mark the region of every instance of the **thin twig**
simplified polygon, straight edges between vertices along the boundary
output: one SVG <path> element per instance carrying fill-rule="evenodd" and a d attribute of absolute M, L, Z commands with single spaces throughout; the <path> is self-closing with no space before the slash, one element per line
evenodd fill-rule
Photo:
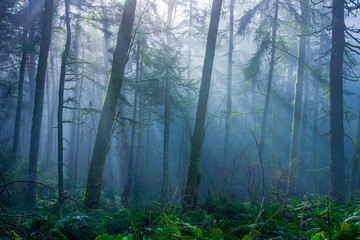
<path fill-rule="evenodd" d="M 328 229 L 329 239 L 332 239 L 331 234 L 331 230 L 330 217 L 330 213 L 329 198 L 329 194 L 327 194 L 327 215 Z"/>
<path fill-rule="evenodd" d="M 255 227 L 255 226 L 257 223 L 261 215 L 265 209 L 266 208 L 262 208 L 263 206 L 265 197 L 263 197 L 260 207 L 260 209 L 256 219 L 254 223 L 253 224 L 252 228 L 250 232 L 250 236 L 251 235 Z"/>
<path fill-rule="evenodd" d="M 248 129 L 251 133 L 254 139 L 255 140 L 259 155 L 261 168 L 262 172 L 262 177 L 263 193 L 263 197 L 265 197 L 265 181 L 264 170 L 263 163 L 262 154 L 260 150 L 258 142 L 255 135 L 254 134 L 252 130 Z"/>
<path fill-rule="evenodd" d="M 27 180 L 18 180 L 10 182 L 0 185 L 0 188 L 6 187 L 13 184 L 20 183 L 30 183 L 37 184 L 46 188 L 58 194 L 61 194 L 58 191 L 53 188 L 46 185 L 40 182 Z M 91 209 L 90 209 L 83 205 L 78 203 L 78 200 L 80 199 L 77 199 L 67 196 L 63 194 L 62 194 L 64 199 L 68 199 L 73 201 L 80 205 L 80 206 L 88 211 L 95 211 Z"/>
<path fill-rule="evenodd" d="M 6 194 L 7 192 L 8 197 L 7 201 L 1 209 L 0 212 L 1 213 L 3 212 L 10 201 L 10 194 L 8 190 L 7 186 L 5 186 Z M 0 171 L 0 175 L 2 180 L 5 185 L 6 183 L 6 182 L 1 172 Z"/>

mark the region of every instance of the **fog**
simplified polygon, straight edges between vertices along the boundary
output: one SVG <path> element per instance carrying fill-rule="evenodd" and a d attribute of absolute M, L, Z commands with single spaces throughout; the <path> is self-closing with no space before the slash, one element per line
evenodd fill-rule
<path fill-rule="evenodd" d="M 301 13 L 299 1 L 281 1 L 277 21 L 275 56 L 272 77 L 272 86 L 264 139 L 264 149 L 260 148 L 264 110 L 271 59 L 271 35 L 275 1 L 264 1 L 249 20 L 243 17 L 261 1 L 234 1 L 234 28 L 231 89 L 230 132 L 229 143 L 225 142 L 227 107 L 230 1 L 223 1 L 217 38 L 205 124 L 205 132 L 201 150 L 197 194 L 199 204 L 210 197 L 217 199 L 224 198 L 241 201 L 260 201 L 264 198 L 282 202 L 291 197 L 302 197 L 306 195 L 326 195 L 331 191 L 330 172 L 331 147 L 330 142 L 330 97 L 331 11 L 329 0 L 318 3 L 310 2 L 309 23 L 306 35 L 307 47 L 304 65 L 304 81 L 302 93 L 300 140 L 295 192 L 293 196 L 287 195 L 294 111 L 295 85 L 298 73 L 300 28 L 299 17 Z M 165 100 L 170 108 L 169 142 L 169 203 L 181 206 L 190 159 L 191 139 L 193 133 L 206 47 L 212 1 L 169 1 L 142 0 L 137 2 L 131 41 L 120 95 L 116 109 L 102 183 L 101 201 L 121 205 L 121 195 L 129 178 L 131 182 L 130 205 L 142 207 L 151 206 L 162 197 L 164 149 Z M 84 195 L 98 127 L 112 69 L 113 57 L 116 48 L 124 1 L 108 0 L 71 0 L 70 5 L 71 43 L 66 65 L 63 119 L 63 158 L 65 194 L 80 198 Z M 31 16 L 25 14 L 31 3 L 26 0 L 9 2 L 2 10 L 0 56 L 0 121 L 1 169 L 15 168 L 12 179 L 28 180 L 30 144 L 35 92 L 35 72 L 38 64 L 43 21 L 42 6 L 45 1 L 35 1 Z M 66 39 L 65 12 L 64 1 L 55 1 L 50 50 L 47 63 L 38 160 L 38 181 L 57 190 L 58 162 L 57 117 L 62 56 Z M 345 49 L 343 81 L 344 101 L 343 107 L 345 183 L 348 192 L 354 149 L 357 137 L 360 86 L 358 82 L 359 69 L 358 34 L 355 30 L 354 38 L 347 36 L 345 41 L 355 46 Z M 17 158 L 12 155 L 18 94 L 19 70 L 21 60 L 23 23 L 29 21 L 29 32 L 27 36 L 26 63 Z M 358 13 L 346 14 L 346 26 L 352 29 L 359 28 Z M 51 199 L 55 196 L 40 186 L 37 192 Z M 166 78 L 169 82 L 169 97 L 166 101 Z M 265 47 L 261 44 L 267 36 L 269 40 Z M 228 148 L 228 155 L 224 156 L 225 144 Z M 19 197 L 26 194 L 19 190 Z M 316 94 L 316 83 L 320 87 Z M 133 168 L 129 173 L 130 162 Z M 169 8 L 172 15 L 169 19 Z"/>

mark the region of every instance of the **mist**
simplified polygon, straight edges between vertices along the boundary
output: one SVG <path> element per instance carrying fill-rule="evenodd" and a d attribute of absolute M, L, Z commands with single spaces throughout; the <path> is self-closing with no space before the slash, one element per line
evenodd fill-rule
<path fill-rule="evenodd" d="M 221 205 L 230 202 L 260 206 L 259 211 L 267 204 L 287 204 L 294 199 L 313 202 L 330 201 L 339 205 L 358 204 L 360 119 L 359 112 L 359 4 L 351 1 L 292 1 L 270 0 L 255 1 L 229 0 L 178 1 L 134 0 L 64 0 L 1 0 L 0 5 L 0 161 L 2 218 L 14 214 L 26 214 L 35 208 L 57 206 L 70 212 L 102 209 L 103 213 L 135 209 L 159 212 L 202 209 L 209 214 L 218 213 L 220 219 L 226 219 L 219 210 Z M 0 237 L 13 236 L 10 230 L 4 227 Z M 69 239 L 94 239 L 99 233 L 88 238 L 65 236 Z M 304 226 L 300 222 L 300 240 Z M 146 235 L 155 239 L 171 239 Z M 224 235 L 221 239 L 234 239 Z"/>

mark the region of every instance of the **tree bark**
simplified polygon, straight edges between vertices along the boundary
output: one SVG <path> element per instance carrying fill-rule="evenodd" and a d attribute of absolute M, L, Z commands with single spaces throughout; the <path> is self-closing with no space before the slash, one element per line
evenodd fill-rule
<path fill-rule="evenodd" d="M 333 0 L 332 13 L 332 44 L 330 64 L 330 146 L 331 152 L 330 171 L 331 193 L 332 196 L 339 205 L 345 202 L 345 175 L 344 152 L 344 138 L 343 115 L 343 56 L 345 43 L 344 30 L 345 32 L 344 11 L 344 0 Z"/>
<path fill-rule="evenodd" d="M 289 167 L 289 171 L 287 187 L 287 192 L 288 196 L 293 196 L 296 191 L 296 184 L 298 163 L 299 157 L 300 138 L 301 120 L 302 106 L 303 90 L 304 72 L 305 64 L 304 66 L 306 51 L 306 47 L 307 37 L 305 36 L 308 32 L 308 12 L 309 0 L 301 0 L 301 33 L 299 44 L 298 58 L 297 69 L 297 77 L 295 85 L 294 104 L 291 140 L 290 158 Z"/>
<path fill-rule="evenodd" d="M 312 147 L 313 168 L 313 182 L 314 186 L 313 191 L 314 195 L 318 193 L 319 189 L 318 171 L 319 167 L 318 150 L 318 137 L 319 133 L 318 129 L 319 109 L 319 83 L 315 81 L 314 82 L 315 87 L 314 96 L 314 116 L 313 125 L 312 140 L 313 138 Z"/>
<path fill-rule="evenodd" d="M 52 28 L 52 24 L 54 9 L 54 0 L 45 0 L 45 8 L 44 13 L 42 35 L 38 65 L 36 77 L 36 86 L 34 106 L 31 134 L 30 148 L 29 161 L 29 180 L 33 182 L 33 181 L 37 181 L 38 161 L 39 145 L 40 139 L 40 135 L 42 116 L 44 97 L 44 92 L 45 80 L 47 64 L 48 56 L 50 45 Z M 36 184 L 29 183 L 27 192 L 26 201 L 32 207 L 36 202 L 37 187 Z"/>
<path fill-rule="evenodd" d="M 78 163 L 79 155 L 80 139 L 80 135 L 82 135 L 80 125 L 81 121 L 81 117 L 80 110 L 77 110 L 74 115 L 75 115 L 75 120 L 77 123 L 74 130 L 76 137 L 75 136 L 75 141 L 72 153 L 73 157 L 74 170 L 73 171 L 73 185 L 75 189 L 77 185 L 78 173 Z M 75 98 L 76 100 L 75 105 L 76 109 L 81 107 L 83 78 L 79 76 L 76 80 L 76 86 Z M 75 52 L 75 59 L 79 59 L 80 57 L 80 45 L 79 47 L 80 39 L 80 19 L 78 19 L 76 23 L 76 28 L 74 44 Z M 77 74 L 80 74 L 80 67 L 77 64 L 75 68 Z"/>
<path fill-rule="evenodd" d="M 306 189 L 306 186 L 310 185 L 310 181 L 307 181 L 306 171 L 306 167 L 309 161 L 308 148 L 307 141 L 304 140 L 307 139 L 308 122 L 309 108 L 309 98 L 310 84 L 309 73 L 305 71 L 304 74 L 304 92 L 303 105 L 302 122 L 300 138 L 301 139 L 300 146 L 299 160 L 300 159 L 299 175 L 297 179 L 297 183 L 299 187 L 297 191 L 298 195 L 300 196 L 306 192 L 311 189 Z M 310 38 L 307 38 L 305 58 L 305 62 L 309 64 L 309 56 L 311 55 Z"/>
<path fill-rule="evenodd" d="M 195 124 L 191 142 L 191 151 L 188 172 L 183 200 L 183 209 L 186 210 L 192 208 L 196 205 L 195 201 L 195 197 L 198 184 L 200 156 L 204 135 L 204 129 L 206 114 L 211 79 L 214 57 L 215 53 L 216 43 L 222 0 L 213 0 L 210 23 L 207 39 L 206 50 L 203 69 L 197 109 Z"/>
<path fill-rule="evenodd" d="M 149 154 L 150 136 L 151 123 L 152 111 L 152 103 L 150 100 L 149 104 L 149 108 L 147 124 L 147 130 L 146 145 L 145 167 L 145 168 L 144 172 L 145 176 L 144 178 L 146 183 L 148 180 L 148 170 Z"/>
<path fill-rule="evenodd" d="M 229 159 L 229 151 L 230 139 L 231 123 L 232 101 L 232 95 L 231 91 L 232 85 L 232 72 L 233 50 L 233 31 L 234 9 L 234 0 L 230 0 L 230 16 L 229 49 L 228 57 L 227 82 L 227 99 L 226 120 L 225 132 L 224 151 L 224 173 L 226 170 L 226 165 Z M 222 175 L 225 177 L 225 174 Z"/>
<path fill-rule="evenodd" d="M 53 145 L 54 119 L 54 113 L 56 105 L 57 100 L 56 96 L 55 75 L 54 56 L 53 51 L 51 51 L 50 56 L 50 61 L 51 81 L 52 90 L 51 109 L 48 118 L 48 130 L 47 128 L 48 134 L 47 150 L 46 155 L 46 166 L 49 166 L 53 151 Z M 50 96 L 50 91 L 49 94 Z"/>
<path fill-rule="evenodd" d="M 191 76 L 191 66 L 190 68 L 191 62 L 191 37 L 193 17 L 193 0 L 190 0 L 189 13 L 189 24 L 188 29 L 189 33 L 188 38 L 188 51 L 187 74 L 188 79 L 190 82 Z"/>
<path fill-rule="evenodd" d="M 85 197 L 85 205 L 91 209 L 97 207 L 100 200 L 101 188 L 106 156 L 108 151 L 111 138 L 111 132 L 113 125 L 117 103 L 118 101 L 123 80 L 124 72 L 128 57 L 128 52 L 132 35 L 132 30 L 136 5 L 136 0 L 126 0 L 124 6 L 121 24 L 119 30 L 116 49 L 115 49 L 111 74 L 107 89 L 107 91 L 103 105 L 96 137 L 94 147 L 93 153 L 90 165 L 87 182 Z"/>
<path fill-rule="evenodd" d="M 354 146 L 354 150 L 352 160 L 351 172 L 350 181 L 350 193 L 351 199 L 353 199 L 354 200 L 356 196 L 356 192 L 358 180 L 359 165 L 360 157 L 360 145 L 359 147 L 360 141 L 360 108 L 359 110 L 358 123 L 356 135 L 356 138 Z"/>
<path fill-rule="evenodd" d="M 35 91 L 36 79 L 35 81 L 36 75 L 36 70 L 35 55 L 34 50 L 32 50 L 29 55 L 28 73 L 29 77 L 29 81 L 30 97 L 30 105 L 33 105 L 34 103 L 35 95 Z M 32 44 L 33 44 L 34 40 L 34 32 L 35 31 L 31 30 L 29 32 L 29 43 Z"/>
<path fill-rule="evenodd" d="M 22 108 L 23 102 L 23 93 L 24 81 L 25 73 L 26 61 L 27 49 L 26 51 L 27 45 L 26 39 L 27 37 L 28 29 L 25 25 L 23 28 L 23 35 L 22 44 L 23 44 L 21 61 L 20 66 L 20 70 L 18 88 L 18 99 L 16 109 L 15 125 L 14 134 L 13 144 L 12 151 L 12 155 L 14 163 L 17 161 L 18 153 L 19 137 L 20 133 Z"/>
<path fill-rule="evenodd" d="M 136 67 L 135 86 L 135 90 L 134 99 L 133 110 L 132 123 L 131 140 L 130 147 L 129 162 L 127 176 L 127 181 L 123 192 L 121 197 L 122 203 L 125 207 L 129 207 L 131 188 L 132 183 L 134 179 L 133 167 L 134 159 L 135 137 L 136 131 L 137 111 L 138 93 L 138 89 L 139 65 L 139 46 L 140 48 L 139 42 L 137 46 L 136 61 Z"/>
<path fill-rule="evenodd" d="M 184 150 L 184 146 L 186 130 L 183 127 L 180 141 L 180 145 L 178 157 L 178 162 L 177 177 L 177 181 L 178 187 L 180 187 L 181 192 L 183 191 L 182 186 L 183 188 L 183 166 Z"/>
<path fill-rule="evenodd" d="M 135 181 L 135 185 L 134 189 L 135 195 L 135 200 L 139 203 L 141 203 L 140 195 L 143 177 L 143 162 L 142 151 L 141 151 L 143 143 L 143 128 L 142 124 L 143 118 L 143 111 L 144 101 L 140 95 L 139 97 L 139 106 L 138 123 L 137 151 L 136 158 Z M 140 76 L 140 80 L 141 82 L 141 78 Z"/>
<path fill-rule="evenodd" d="M 63 118 L 64 96 L 64 92 L 65 80 L 67 60 L 69 54 L 71 41 L 71 33 L 70 18 L 69 14 L 70 11 L 69 0 L 65 0 L 65 20 L 67 32 L 65 48 L 62 56 L 61 69 L 59 87 L 59 94 L 58 111 L 57 115 L 58 121 L 58 175 L 58 189 L 59 193 L 58 197 L 58 201 L 61 205 L 63 202 L 64 183 L 63 174 L 63 149 L 64 151 L 63 144 Z"/>
<path fill-rule="evenodd" d="M 269 110 L 271 93 L 272 89 L 272 82 L 274 70 L 275 60 L 276 37 L 277 28 L 278 12 L 279 4 L 279 0 L 276 0 L 275 5 L 275 10 L 272 28 L 271 52 L 270 61 L 269 66 L 270 66 L 268 75 L 267 88 L 265 103 L 263 114 L 260 142 L 259 147 L 261 155 L 262 154 L 264 149 L 265 141 L 266 130 L 268 114 Z"/>
<path fill-rule="evenodd" d="M 50 91 L 50 80 L 51 76 L 49 66 L 48 67 L 46 74 L 45 93 L 46 97 L 46 101 L 47 119 L 47 128 L 48 130 L 46 136 L 46 144 L 47 146 L 45 150 L 44 148 L 45 163 L 45 167 L 47 167 L 49 166 L 49 162 L 47 158 L 49 150 L 47 148 L 49 145 L 50 140 L 52 140 L 51 123 L 51 114 L 52 116 L 51 108 Z M 51 51 L 49 54 L 51 55 Z"/>
<path fill-rule="evenodd" d="M 165 101 L 164 124 L 164 137 L 163 142 L 164 140 L 163 159 L 163 170 L 162 189 L 162 193 L 161 197 L 163 201 L 167 202 L 169 198 L 169 148 L 170 126 L 170 94 L 171 90 L 170 83 L 171 85 L 170 78 L 169 69 L 167 69 L 165 76 Z M 167 27 L 166 40 L 167 38 L 167 50 L 169 57 L 171 54 L 171 34 L 170 34 L 172 22 L 173 13 L 174 5 L 174 0 L 169 0 L 168 4 Z M 169 66 L 166 67 L 169 68 Z"/>

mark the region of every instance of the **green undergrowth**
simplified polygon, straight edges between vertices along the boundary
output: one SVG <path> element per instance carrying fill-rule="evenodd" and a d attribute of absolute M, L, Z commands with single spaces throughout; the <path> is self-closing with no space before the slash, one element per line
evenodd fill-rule
<path fill-rule="evenodd" d="M 182 213 L 179 209 L 163 211 L 160 207 L 156 206 L 152 209 L 127 209 L 119 207 L 110 211 L 99 211 L 93 212 L 62 208 L 55 205 L 47 208 L 39 206 L 36 213 L 20 214 L 16 216 L 8 211 L 3 212 L 0 221 L 0 239 L 94 239 L 98 240 L 147 239 L 236 239 L 310 239 L 314 240 L 335 239 L 360 239 L 360 204 L 356 203 L 340 206 L 325 200 L 305 198 L 307 199 L 292 199 L 282 203 L 244 203 L 224 200 L 220 203 L 215 201 L 206 203 L 200 208 Z"/>

